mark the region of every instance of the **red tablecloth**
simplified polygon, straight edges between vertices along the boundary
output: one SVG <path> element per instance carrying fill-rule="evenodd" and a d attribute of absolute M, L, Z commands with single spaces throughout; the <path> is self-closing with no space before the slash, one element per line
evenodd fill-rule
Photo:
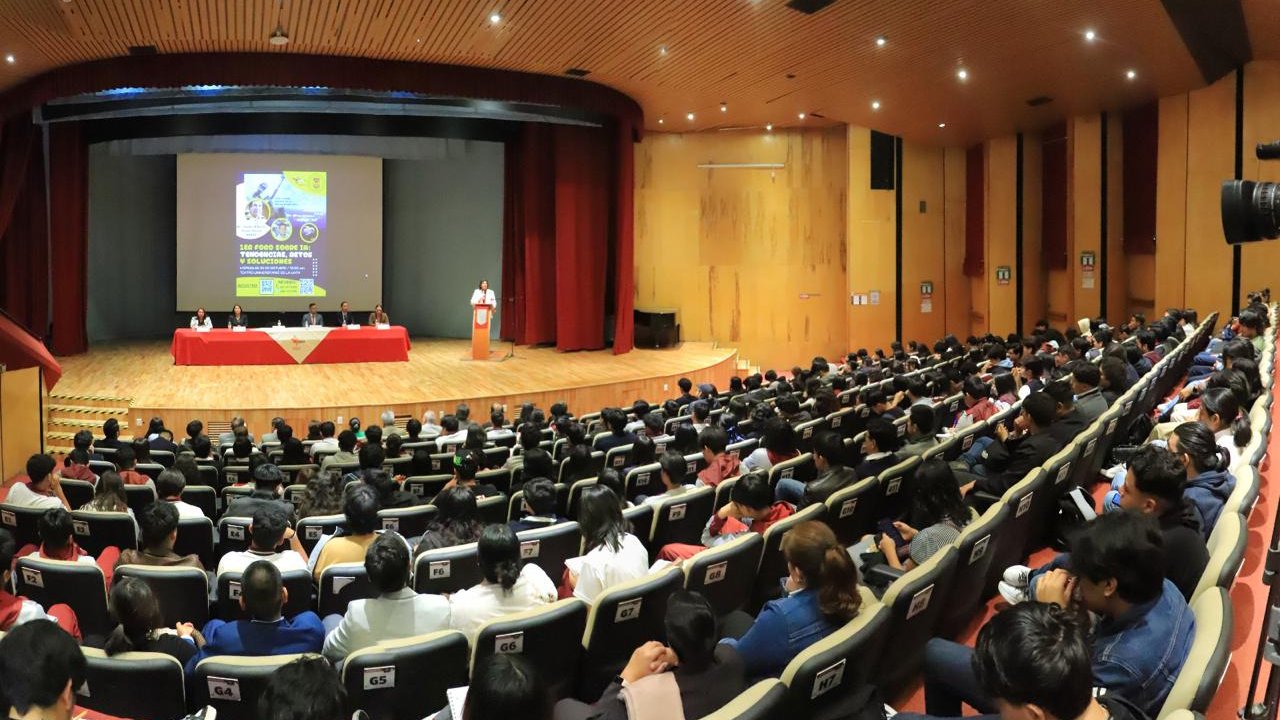
<path fill-rule="evenodd" d="M 273 365 L 407 361 L 410 344 L 407 332 L 401 325 L 381 330 L 371 326 L 358 329 L 332 328 L 320 339 L 307 342 L 288 337 L 281 338 L 264 331 L 234 332 L 226 329 L 198 332 L 188 329 L 176 329 L 170 351 L 176 365 Z M 321 332 L 297 330 L 297 334 L 313 333 L 318 336 Z M 306 346 L 310 344 L 315 345 L 306 353 Z"/>

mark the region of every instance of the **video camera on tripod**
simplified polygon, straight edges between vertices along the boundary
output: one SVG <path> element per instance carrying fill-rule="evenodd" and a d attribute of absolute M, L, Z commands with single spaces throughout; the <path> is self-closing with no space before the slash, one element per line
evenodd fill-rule
<path fill-rule="evenodd" d="M 1228 244 L 1235 245 L 1280 237 L 1280 184 L 1267 181 L 1239 180 L 1228 180 L 1223 182 L 1221 194 L 1221 210 L 1224 233 Z M 1280 141 L 1256 145 L 1256 157 L 1260 160 L 1271 160 L 1280 159 Z"/>

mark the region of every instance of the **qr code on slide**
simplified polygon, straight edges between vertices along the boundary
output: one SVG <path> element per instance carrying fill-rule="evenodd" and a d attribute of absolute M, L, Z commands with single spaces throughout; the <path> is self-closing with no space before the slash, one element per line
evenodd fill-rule
<path fill-rule="evenodd" d="M 260 279 L 259 284 L 259 295 L 274 295 L 274 281 L 271 279 Z"/>
<path fill-rule="evenodd" d="M 314 295 L 314 279 L 302 279 L 299 283 L 299 290 L 301 295 Z"/>

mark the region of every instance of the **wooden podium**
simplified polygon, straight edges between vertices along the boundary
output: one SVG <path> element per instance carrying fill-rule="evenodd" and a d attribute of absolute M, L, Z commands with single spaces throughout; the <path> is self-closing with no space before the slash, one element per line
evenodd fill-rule
<path fill-rule="evenodd" d="M 472 345 L 472 360 L 489 360 L 489 351 L 491 322 L 493 315 L 493 305 L 477 304 L 473 306 Z"/>

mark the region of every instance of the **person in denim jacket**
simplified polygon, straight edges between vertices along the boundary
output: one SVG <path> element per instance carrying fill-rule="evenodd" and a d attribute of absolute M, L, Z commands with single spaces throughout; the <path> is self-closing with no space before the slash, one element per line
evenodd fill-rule
<path fill-rule="evenodd" d="M 782 581 L 786 596 L 766 603 L 751 627 L 739 638 L 727 638 L 721 642 L 734 647 L 743 660 L 748 678 L 778 677 L 796 655 L 854 618 L 860 610 L 861 599 L 857 586 L 857 572 L 846 550 L 839 544 L 830 528 L 821 522 L 811 521 L 797 525 L 784 536 L 782 547 L 789 573 Z"/>

